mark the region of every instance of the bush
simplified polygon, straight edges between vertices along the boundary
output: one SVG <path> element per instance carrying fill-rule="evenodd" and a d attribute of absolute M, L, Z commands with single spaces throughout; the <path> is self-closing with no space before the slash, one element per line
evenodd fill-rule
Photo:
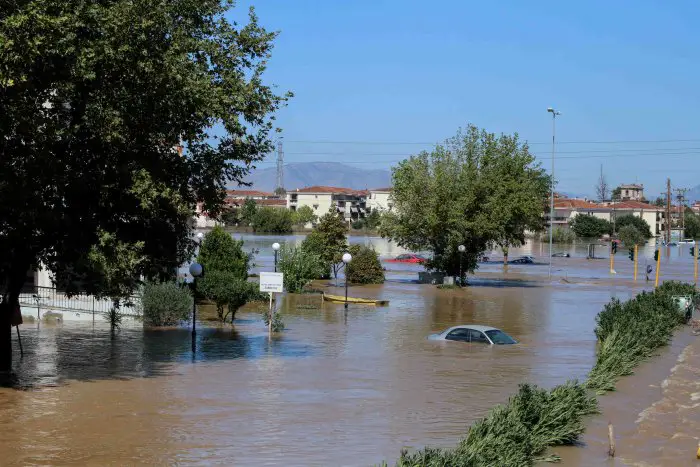
<path fill-rule="evenodd" d="M 177 325 L 182 321 L 189 319 L 193 306 L 193 298 L 189 289 L 181 286 L 173 282 L 153 283 L 149 282 L 144 285 L 141 298 L 141 303 L 144 325 L 149 326 L 172 326 Z"/>
<path fill-rule="evenodd" d="M 645 240 L 652 237 L 651 230 L 649 224 L 642 218 L 637 216 L 631 215 L 625 215 L 615 219 L 616 230 L 619 232 L 626 226 L 633 226 L 643 235 Z"/>
<path fill-rule="evenodd" d="M 627 225 L 618 230 L 618 237 L 623 243 L 627 248 L 632 248 L 636 245 L 642 245 L 646 243 L 646 239 L 638 229 L 631 225 Z"/>
<path fill-rule="evenodd" d="M 570 230 L 562 228 L 555 228 L 552 234 L 552 239 L 553 243 L 573 243 L 576 237 L 574 233 Z"/>
<path fill-rule="evenodd" d="M 352 256 L 352 261 L 346 267 L 346 277 L 351 283 L 362 284 L 380 284 L 384 282 L 385 278 L 383 269 L 379 260 L 377 252 L 373 249 L 363 245 L 351 245 L 349 251 Z"/>
<path fill-rule="evenodd" d="M 328 274 L 328 265 L 319 255 L 311 252 L 304 248 L 300 248 L 284 245 L 280 252 L 280 259 L 278 264 L 278 268 L 284 275 L 284 286 L 287 291 L 291 293 L 300 293 L 304 287 L 311 283 L 315 279 L 322 278 Z"/>
<path fill-rule="evenodd" d="M 217 310 L 217 316 L 220 322 L 224 323 L 230 314 L 232 323 L 235 318 L 235 313 L 239 308 L 257 296 L 255 285 L 246 281 L 241 279 L 235 273 L 224 271 L 210 271 L 197 281 L 197 291 L 210 300 L 215 302 Z"/>
<path fill-rule="evenodd" d="M 198 261 L 203 267 L 205 276 L 214 271 L 223 271 L 232 273 L 234 276 L 242 280 L 247 280 L 250 256 L 243 251 L 243 241 L 237 241 L 221 227 L 217 226 L 205 235 L 199 250 Z"/>
<path fill-rule="evenodd" d="M 410 454 L 403 450 L 397 465 L 403 467 L 426 466 L 529 466 L 551 446 L 574 444 L 585 430 L 584 417 L 599 412 L 596 399 L 588 395 L 584 386 L 574 381 L 556 387 L 549 391 L 527 384 L 521 385 L 518 393 L 505 404 L 497 406 L 484 418 L 478 421 L 468 429 L 466 438 L 460 442 L 456 449 L 437 449 L 429 448 Z"/>
<path fill-rule="evenodd" d="M 610 233 L 611 229 L 611 224 L 607 220 L 601 219 L 591 215 L 577 215 L 572 220 L 570 224 L 571 229 L 575 234 L 577 236 L 581 238 L 598 238 L 605 234 Z"/>
<path fill-rule="evenodd" d="M 276 312 L 273 316 L 272 327 L 272 332 L 280 332 L 284 330 L 285 326 L 280 312 Z M 264 322 L 266 326 L 270 326 L 270 311 L 268 307 L 262 313 Z"/>
<path fill-rule="evenodd" d="M 304 204 L 292 213 L 292 219 L 294 224 L 303 226 L 307 224 L 316 222 L 317 218 L 312 209 L 312 208 Z"/>
<path fill-rule="evenodd" d="M 352 228 L 356 230 L 362 230 L 364 227 L 365 229 L 365 224 L 364 220 L 360 219 L 356 220 L 357 221 L 352 222 Z"/>
<path fill-rule="evenodd" d="M 281 234 L 291 232 L 293 223 L 291 210 L 268 207 L 263 207 L 258 209 L 253 219 L 253 227 L 255 232 L 260 233 L 277 233 Z"/>
<path fill-rule="evenodd" d="M 689 320 L 689 315 L 681 312 L 672 296 L 679 295 L 691 295 L 693 306 L 698 303 L 698 292 L 693 285 L 670 281 L 664 283 L 653 292 L 649 293 L 643 292 L 627 302 L 621 302 L 615 298 L 597 315 L 595 333 L 599 343 L 596 362 L 588 377 L 587 386 L 601 393 L 614 390 L 616 382 L 619 378 L 633 373 L 634 368 L 670 342 L 675 328 Z"/>

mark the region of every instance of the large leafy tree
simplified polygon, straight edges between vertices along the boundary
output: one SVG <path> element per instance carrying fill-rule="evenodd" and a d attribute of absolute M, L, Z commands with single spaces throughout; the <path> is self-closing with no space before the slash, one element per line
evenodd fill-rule
<path fill-rule="evenodd" d="M 489 245 L 496 244 L 506 248 L 524 242 L 525 229 L 538 230 L 544 226 L 544 203 L 551 180 L 536 163 L 526 144 L 520 142 L 517 135 L 495 135 L 471 126 L 431 152 L 424 152 L 403 161 L 393 171 L 393 191 L 394 211 L 385 214 L 381 226 L 381 234 L 394 240 L 401 246 L 415 251 L 428 250 L 433 253 L 429 268 L 457 276 L 462 259 L 464 271 L 475 271 L 479 258 Z M 457 248 L 463 244 L 466 250 L 461 259 Z"/>
<path fill-rule="evenodd" d="M 597 238 L 605 234 L 609 234 L 612 228 L 610 222 L 604 219 L 598 218 L 592 215 L 580 214 L 573 218 L 570 224 L 571 229 L 579 238 Z"/>
<path fill-rule="evenodd" d="M 696 239 L 700 238 L 700 215 L 696 214 L 690 209 L 686 207 L 685 214 L 685 218 L 684 222 L 685 226 L 684 237 L 687 238 Z"/>
<path fill-rule="evenodd" d="M 629 214 L 622 216 L 615 219 L 616 228 L 618 232 L 624 227 L 630 225 L 634 227 L 643 235 L 645 239 L 651 238 L 652 234 L 651 229 L 648 223 L 642 218 L 631 214 Z"/>
<path fill-rule="evenodd" d="M 229 182 L 240 182 L 251 167 L 272 149 L 273 113 L 288 99 L 264 83 L 263 76 L 276 34 L 260 26 L 252 9 L 241 25 L 229 22 L 224 16 L 232 7 L 232 1 L 206 0 L 109 0 L 98 2 L 83 0 L 30 0 L 4 3 L 0 13 L 0 242 L 4 247 L 0 260 L 0 283 L 4 306 L 0 312 L 0 371 L 11 369 L 9 309 L 15 306 L 28 269 L 43 264 L 74 291 L 77 283 L 90 292 L 128 293 L 138 279 L 172 275 L 179 264 L 191 254 L 190 223 L 197 202 L 203 203 L 204 211 L 217 216 Z M 135 260 L 120 261 L 125 254 Z"/>
<path fill-rule="evenodd" d="M 336 278 L 339 271 L 342 266 L 342 254 L 347 251 L 348 246 L 347 241 L 347 232 L 348 228 L 345 222 L 337 211 L 335 205 L 331 205 L 328 212 L 320 218 L 316 227 L 305 239 L 301 246 L 308 252 L 318 254 L 323 260 L 327 266 L 325 271 L 333 270 L 333 273 Z"/>

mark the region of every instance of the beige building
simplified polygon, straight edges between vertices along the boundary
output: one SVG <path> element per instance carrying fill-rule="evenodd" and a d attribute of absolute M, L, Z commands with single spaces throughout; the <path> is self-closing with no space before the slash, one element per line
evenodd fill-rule
<path fill-rule="evenodd" d="M 368 214 L 374 210 L 383 211 L 392 211 L 393 207 L 391 196 L 392 188 L 380 188 L 369 190 L 366 203 Z"/>
<path fill-rule="evenodd" d="M 346 221 L 351 222 L 365 217 L 367 210 L 367 200 L 368 192 L 339 187 L 319 186 L 312 186 L 288 192 L 286 203 L 288 209 L 294 211 L 303 206 L 309 206 L 317 216 L 321 216 L 328 212 L 332 205 L 335 205 L 336 211 L 342 215 Z"/>
<path fill-rule="evenodd" d="M 644 199 L 643 184 L 624 184 L 619 186 L 620 192 L 620 201 L 643 201 Z"/>

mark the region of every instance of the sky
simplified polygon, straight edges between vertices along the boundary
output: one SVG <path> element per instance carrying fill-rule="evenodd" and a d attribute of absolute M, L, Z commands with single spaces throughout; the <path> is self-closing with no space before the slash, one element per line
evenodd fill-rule
<path fill-rule="evenodd" d="M 556 121 L 555 177 L 558 191 L 591 197 L 602 168 L 609 184 L 643 182 L 648 199 L 665 190 L 667 176 L 675 189 L 700 184 L 700 133 L 697 120 L 700 101 L 700 28 L 695 27 L 700 13 L 700 2 L 692 0 L 656 1 L 496 1 L 436 0 L 431 2 L 407 0 L 245 0 L 228 13 L 229 19 L 245 23 L 248 6 L 254 5 L 261 24 L 268 29 L 280 31 L 265 80 L 283 91 L 291 90 L 296 95 L 277 116 L 284 140 L 285 162 L 334 161 L 370 168 L 389 168 L 398 161 L 448 138 L 469 122 L 494 133 L 518 133 L 549 172 L 551 164 L 552 116 L 545 110 L 551 106 L 561 112 Z M 259 167 L 270 167 L 272 158 Z"/>

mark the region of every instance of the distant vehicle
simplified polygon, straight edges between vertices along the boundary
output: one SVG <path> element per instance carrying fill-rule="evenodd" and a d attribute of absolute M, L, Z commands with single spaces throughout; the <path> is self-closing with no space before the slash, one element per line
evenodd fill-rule
<path fill-rule="evenodd" d="M 517 258 L 510 261 L 509 260 L 509 264 L 533 264 L 534 262 L 534 258 L 530 256 L 522 256 Z"/>
<path fill-rule="evenodd" d="M 695 240 L 693 239 L 684 239 L 678 242 L 678 243 L 682 244 L 686 244 L 695 245 Z"/>
<path fill-rule="evenodd" d="M 552 257 L 562 257 L 569 258 L 570 256 L 570 254 L 565 252 L 560 252 L 552 254 Z"/>
<path fill-rule="evenodd" d="M 428 336 L 428 340 L 442 340 L 479 343 L 494 345 L 506 345 L 517 344 L 517 341 L 510 336 L 499 329 L 487 326 L 479 325 L 459 325 L 450 328 L 440 333 Z"/>
<path fill-rule="evenodd" d="M 384 260 L 387 262 L 402 263 L 417 264 L 421 264 L 427 262 L 427 258 L 417 254 L 400 254 L 396 258 Z"/>

